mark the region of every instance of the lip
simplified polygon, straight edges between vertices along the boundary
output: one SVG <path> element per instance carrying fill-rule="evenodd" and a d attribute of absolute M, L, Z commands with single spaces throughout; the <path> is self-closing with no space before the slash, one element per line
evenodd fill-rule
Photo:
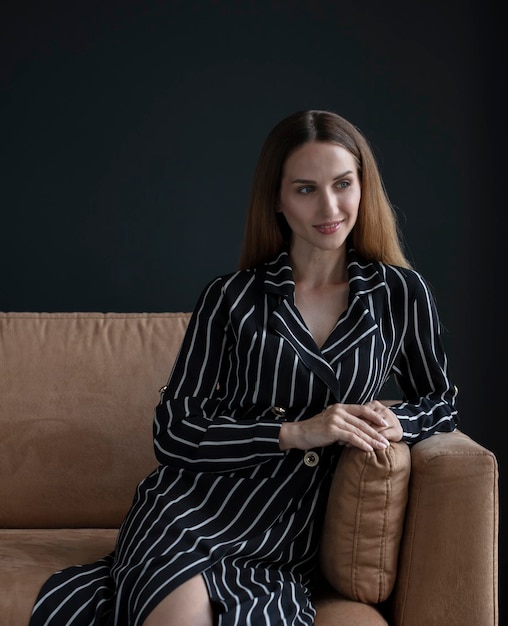
<path fill-rule="evenodd" d="M 322 234 L 332 234 L 338 231 L 342 225 L 342 221 L 336 221 L 332 222 L 328 222 L 320 224 L 314 225 L 315 229 Z"/>

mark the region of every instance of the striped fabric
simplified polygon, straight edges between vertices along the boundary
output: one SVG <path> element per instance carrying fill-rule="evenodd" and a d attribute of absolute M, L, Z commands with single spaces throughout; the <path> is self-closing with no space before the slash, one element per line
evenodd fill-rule
<path fill-rule="evenodd" d="M 351 250 L 349 256 L 350 304 L 322 348 L 318 348 L 294 305 L 294 281 L 286 252 L 257 270 L 238 272 L 215 279 L 206 286 L 198 302 L 154 420 L 154 446 L 160 466 L 138 486 L 132 507 L 121 528 L 115 552 L 97 563 L 69 568 L 50 577 L 41 591 L 33 612 L 31 626 L 140 626 L 156 604 L 181 583 L 201 571 L 216 610 L 219 626 L 313 625 L 314 611 L 310 598 L 321 522 L 331 475 L 341 446 L 316 449 L 318 464 L 306 464 L 306 451 L 281 451 L 277 441 L 282 420 L 301 420 L 316 414 L 332 402 L 363 403 L 376 398 L 389 377 L 395 376 L 405 400 L 393 408 L 403 424 L 404 440 L 410 444 L 438 432 L 456 429 L 455 391 L 448 376 L 439 320 L 431 292 L 415 271 L 363 261 Z"/>

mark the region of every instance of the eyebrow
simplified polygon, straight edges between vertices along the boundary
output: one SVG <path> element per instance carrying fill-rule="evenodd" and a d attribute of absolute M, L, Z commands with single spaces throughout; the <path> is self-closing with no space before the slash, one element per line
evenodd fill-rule
<path fill-rule="evenodd" d="M 298 178 L 291 181 L 294 185 L 294 183 L 303 184 L 316 184 L 316 180 L 306 179 L 302 179 Z M 348 170 L 343 173 L 333 178 L 333 182 L 353 173 L 353 171 L 352 170 Z"/>

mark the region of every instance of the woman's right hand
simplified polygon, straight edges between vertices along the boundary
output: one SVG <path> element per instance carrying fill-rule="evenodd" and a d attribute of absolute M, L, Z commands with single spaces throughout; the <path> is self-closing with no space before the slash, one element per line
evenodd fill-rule
<path fill-rule="evenodd" d="M 304 450 L 330 445 L 334 443 L 341 445 L 354 446 L 366 451 L 386 448 L 390 442 L 379 431 L 387 428 L 390 424 L 382 415 L 389 409 L 376 400 L 363 405 L 357 404 L 344 404 L 338 403 L 331 405 L 320 413 L 308 419 L 295 422 L 284 422 L 281 427 L 279 442 L 281 450 L 293 448 Z"/>

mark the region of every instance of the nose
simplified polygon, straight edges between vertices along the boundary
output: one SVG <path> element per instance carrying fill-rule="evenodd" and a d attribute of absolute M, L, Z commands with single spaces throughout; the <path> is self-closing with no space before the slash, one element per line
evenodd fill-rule
<path fill-rule="evenodd" d="M 328 218 L 332 217 L 336 217 L 339 211 L 339 207 L 336 195 L 332 189 L 324 189 L 321 197 L 320 208 L 322 213 L 324 217 Z"/>

